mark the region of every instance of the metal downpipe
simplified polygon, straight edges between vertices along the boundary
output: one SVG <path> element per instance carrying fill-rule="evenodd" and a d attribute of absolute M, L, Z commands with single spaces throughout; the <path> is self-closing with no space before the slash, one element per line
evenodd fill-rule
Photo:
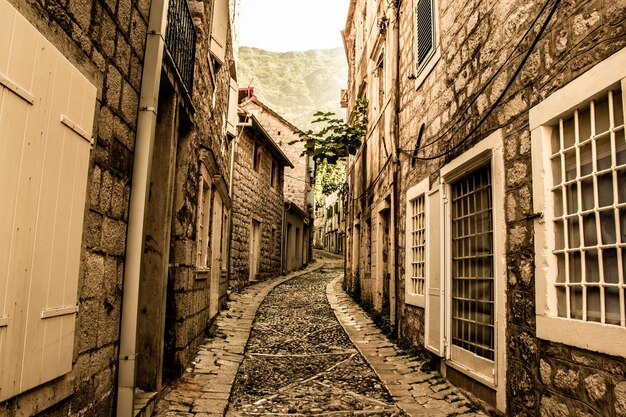
<path fill-rule="evenodd" d="M 117 402 L 116 417 L 133 417 L 137 349 L 137 336 L 140 276 L 144 237 L 144 219 L 149 191 L 152 157 L 154 146 L 161 72 L 167 22 L 168 0 L 152 0 L 151 4 L 143 67 L 134 156 L 125 260 L 122 302 L 118 374 Z"/>

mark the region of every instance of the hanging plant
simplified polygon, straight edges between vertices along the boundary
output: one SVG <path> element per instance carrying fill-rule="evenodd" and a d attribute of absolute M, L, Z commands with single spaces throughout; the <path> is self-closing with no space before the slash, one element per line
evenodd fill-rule
<path fill-rule="evenodd" d="M 318 164 L 324 161 L 330 165 L 335 165 L 338 161 L 343 160 L 350 155 L 355 155 L 361 146 L 363 138 L 367 129 L 368 119 L 367 114 L 368 104 L 368 100 L 364 98 L 359 98 L 356 102 L 349 119 L 351 123 L 348 123 L 342 119 L 334 117 L 336 113 L 330 112 L 319 112 L 315 113 L 313 123 L 320 123 L 323 127 L 317 131 L 310 130 L 300 133 L 300 139 L 289 143 L 293 144 L 300 141 L 304 142 L 305 149 L 302 155 L 307 155 L 312 157 L 314 161 Z"/>

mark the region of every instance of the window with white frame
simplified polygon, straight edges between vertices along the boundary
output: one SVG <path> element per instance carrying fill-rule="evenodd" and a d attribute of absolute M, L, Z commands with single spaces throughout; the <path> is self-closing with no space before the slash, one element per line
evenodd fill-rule
<path fill-rule="evenodd" d="M 415 0 L 414 21 L 414 66 L 416 83 L 417 89 L 423 83 L 426 78 L 434 68 L 441 56 L 441 50 L 439 46 L 439 35 L 437 21 L 438 17 L 437 4 L 437 0 Z"/>
<path fill-rule="evenodd" d="M 405 274 L 406 278 L 405 283 L 405 302 L 414 306 L 424 307 L 424 301 L 426 281 L 426 255 L 426 231 L 427 217 L 426 194 L 428 190 L 428 178 L 418 184 L 407 191 L 406 226 L 406 242 L 405 246 L 406 254 Z"/>
<path fill-rule="evenodd" d="M 537 256 L 537 324 L 539 337 L 611 354 L 626 356 L 626 185 L 626 137 L 624 131 L 624 101 L 623 90 L 626 85 L 626 51 L 622 51 L 594 68 L 559 91 L 531 110 L 530 120 L 533 137 L 533 172 L 537 172 L 534 179 L 534 202 L 537 209 L 544 208 L 544 219 L 535 225 Z M 603 76 L 590 81 L 596 71 Z"/>

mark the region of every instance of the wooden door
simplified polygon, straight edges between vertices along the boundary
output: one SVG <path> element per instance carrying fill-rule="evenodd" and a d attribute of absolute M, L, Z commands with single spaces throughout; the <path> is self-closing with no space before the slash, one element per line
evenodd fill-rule
<path fill-rule="evenodd" d="M 260 254 L 260 239 L 261 231 L 260 222 L 252 219 L 252 224 L 250 244 L 250 272 L 249 279 L 252 280 L 256 280 L 259 272 Z"/>
<path fill-rule="evenodd" d="M 219 310 L 218 301 L 219 303 L 219 290 L 223 252 L 222 239 L 222 234 L 223 206 L 222 199 L 219 193 L 214 192 L 213 207 L 211 242 L 211 256 L 210 299 L 209 308 L 210 316 L 213 317 Z"/>

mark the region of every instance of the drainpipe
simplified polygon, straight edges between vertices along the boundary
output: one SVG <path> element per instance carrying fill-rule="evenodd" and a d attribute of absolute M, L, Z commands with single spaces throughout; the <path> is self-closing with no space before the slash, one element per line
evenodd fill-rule
<path fill-rule="evenodd" d="M 393 178 L 392 188 L 393 200 L 394 235 L 394 278 L 397 284 L 394 286 L 395 298 L 395 309 L 394 326 L 397 338 L 400 334 L 399 327 L 399 316 L 400 296 L 398 290 L 400 286 L 399 265 L 399 228 L 398 224 L 399 208 L 399 186 L 401 167 L 399 155 L 400 135 L 399 115 L 400 109 L 400 19 L 401 14 L 400 12 L 401 0 L 396 0 L 396 16 L 394 28 L 395 42 L 394 53 L 395 57 L 394 77 L 395 75 L 394 96 L 394 120 L 393 124 L 394 128 L 394 143 L 395 147 L 394 151 Z"/>
<path fill-rule="evenodd" d="M 158 100 L 165 33 L 167 21 L 168 0 L 152 0 L 147 34 L 143 68 L 134 157 L 125 260 L 121 321 L 118 372 L 117 417 L 133 417 L 135 381 L 136 377 L 137 335 L 140 275 L 144 238 L 144 215 L 146 210 L 157 119 Z"/>

